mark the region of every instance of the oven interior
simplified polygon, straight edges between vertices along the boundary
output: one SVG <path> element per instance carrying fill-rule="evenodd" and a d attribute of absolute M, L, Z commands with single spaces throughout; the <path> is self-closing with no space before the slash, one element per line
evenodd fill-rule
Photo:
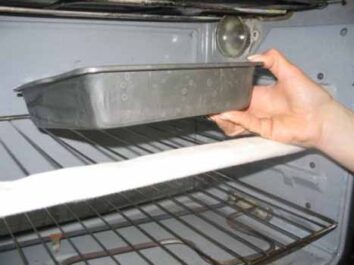
<path fill-rule="evenodd" d="M 27 82 L 79 68 L 97 65 L 129 65 L 175 63 L 216 63 L 242 61 L 250 54 L 272 48 L 281 50 L 313 79 L 325 87 L 337 99 L 350 108 L 354 108 L 353 71 L 354 51 L 353 2 L 331 4 L 326 7 L 319 1 L 295 1 L 297 13 L 272 16 L 255 14 L 255 6 L 261 10 L 283 10 L 279 0 L 268 6 L 258 6 L 246 0 L 237 8 L 252 8 L 243 19 L 251 31 L 251 42 L 245 53 L 236 58 L 230 58 L 221 53 L 215 41 L 218 22 L 223 14 L 213 0 L 208 2 L 208 10 L 201 9 L 198 1 L 185 1 L 194 13 L 181 14 L 181 7 L 169 0 L 164 9 L 157 5 L 163 1 L 151 1 L 148 11 L 143 12 L 137 0 L 127 6 L 107 1 L 30 1 L 26 7 L 35 12 L 46 9 L 42 5 L 52 5 L 50 10 L 76 12 L 110 12 L 120 16 L 133 15 L 135 19 L 89 19 L 73 13 L 47 14 L 22 14 L 20 10 L 11 11 L 7 1 L 0 1 L 2 5 L 0 20 L 0 87 L 0 155 L 1 181 L 20 179 L 34 174 L 63 168 L 124 160 L 167 150 L 228 140 L 213 122 L 202 116 L 107 130 L 62 130 L 38 129 L 31 120 L 21 95 L 16 94 L 13 89 Z M 345 258 L 351 232 L 352 175 L 316 150 L 308 150 L 298 154 L 239 166 L 87 201 L 67 204 L 0 219 L 0 264 L 253 264 L 337 264 Z M 272 76 L 259 69 L 255 75 L 255 83 L 273 82 Z M 223 8 L 230 8 L 231 1 L 223 1 Z M 142 13 L 152 15 L 141 20 Z M 24 8 L 20 0 L 15 7 Z M 76 189 L 85 189 L 84 183 Z"/>

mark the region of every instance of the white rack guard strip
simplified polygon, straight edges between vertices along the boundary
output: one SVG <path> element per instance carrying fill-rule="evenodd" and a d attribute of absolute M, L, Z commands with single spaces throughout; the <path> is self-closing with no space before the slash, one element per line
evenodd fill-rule
<path fill-rule="evenodd" d="M 292 154 L 304 150 L 299 147 L 279 143 L 257 137 L 244 138 L 184 148 L 148 155 L 125 161 L 78 167 L 68 168 L 32 175 L 26 178 L 13 181 L 0 182 L 0 217 L 3 217 L 44 208 L 61 204 L 89 199 L 164 182 L 237 165 Z"/>

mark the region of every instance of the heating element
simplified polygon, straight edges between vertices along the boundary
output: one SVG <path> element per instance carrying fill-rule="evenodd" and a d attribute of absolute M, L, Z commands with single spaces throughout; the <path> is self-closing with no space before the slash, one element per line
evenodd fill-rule
<path fill-rule="evenodd" d="M 336 223 L 332 220 L 253 186 L 226 171 L 216 171 L 188 178 L 182 181 L 174 181 L 82 202 L 68 204 L 16 216 L 29 229 L 15 233 L 13 229 L 14 223 L 12 217 L 0 219 L 0 225 L 5 231 L 0 241 L 0 260 L 6 260 L 8 264 L 224 264 L 264 264 L 288 254 L 305 246 L 335 229 Z M 89 131 L 67 130 L 38 130 L 25 115 L 4 117 L 0 123 L 0 149 L 4 171 L 10 173 L 9 178 L 14 179 L 35 173 L 67 167 L 123 160 L 156 152 L 224 140 L 225 136 L 214 128 L 213 123 L 201 118 L 180 120 L 111 130 Z M 15 143 L 31 147 L 24 156 L 18 148 L 14 149 Z M 58 216 L 58 209 L 67 213 L 71 217 L 61 220 Z M 38 215 L 47 220 L 47 226 L 38 226 Z M 80 213 L 85 212 L 85 218 Z"/>

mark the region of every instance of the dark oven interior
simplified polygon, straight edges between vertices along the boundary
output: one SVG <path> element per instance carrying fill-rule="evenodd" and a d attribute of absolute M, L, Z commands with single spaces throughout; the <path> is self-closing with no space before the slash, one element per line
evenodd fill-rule
<path fill-rule="evenodd" d="M 144 65 L 189 64 L 207 65 L 245 62 L 248 55 L 274 47 L 282 51 L 314 80 L 323 86 L 338 100 L 350 108 L 354 107 L 353 73 L 354 49 L 353 2 L 304 0 L 288 1 L 185 1 L 140 0 L 122 1 L 56 1 L 52 0 L 12 1 L 0 0 L 0 166 L 1 170 L 0 183 L 24 178 L 43 172 L 110 162 L 118 162 L 169 150 L 220 142 L 230 140 L 204 115 L 190 115 L 186 117 L 172 117 L 163 121 L 111 129 L 102 128 L 93 130 L 38 128 L 31 119 L 22 95 L 12 89 L 32 81 L 78 69 L 109 65 L 129 66 Z M 221 264 L 336 264 L 346 259 L 351 233 L 352 175 L 316 150 L 307 150 L 296 154 L 224 169 L 94 199 L 60 205 L 26 213 L 0 218 L 0 264 Z M 220 44 L 220 21 L 225 21 L 225 15 L 237 17 L 247 34 L 241 50 L 236 52 Z M 261 69 L 256 69 L 254 84 L 274 82 L 274 78 Z M 30 191 L 19 198 L 25 203 Z M 11 201 L 1 201 L 0 205 L 10 205 Z M 85 189 L 84 181 L 77 189 Z M 54 185 L 43 189 L 57 189 Z M 192 108 L 191 104 L 182 108 Z"/>

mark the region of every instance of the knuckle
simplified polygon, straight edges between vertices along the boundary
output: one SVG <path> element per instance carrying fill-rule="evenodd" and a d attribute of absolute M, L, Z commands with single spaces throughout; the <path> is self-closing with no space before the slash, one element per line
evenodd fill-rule
<path fill-rule="evenodd" d="M 260 120 L 260 134 L 262 137 L 269 138 L 274 138 L 272 137 L 273 131 L 273 123 L 272 119 L 266 118 L 264 118 Z"/>
<path fill-rule="evenodd" d="M 279 56 L 280 54 L 280 52 L 276 49 L 272 48 L 270 49 L 265 53 L 268 55 L 275 56 Z"/>
<path fill-rule="evenodd" d="M 289 69 L 288 67 L 289 72 L 295 75 L 299 76 L 304 75 L 302 71 L 295 65 L 291 63 L 289 63 Z"/>
<path fill-rule="evenodd" d="M 227 137 L 233 137 L 234 135 L 235 137 L 234 132 L 228 131 L 224 131 L 225 135 L 229 136 Z"/>
<path fill-rule="evenodd" d="M 232 132 L 227 136 L 234 137 L 240 134 L 242 132 L 239 130 L 237 130 Z"/>

